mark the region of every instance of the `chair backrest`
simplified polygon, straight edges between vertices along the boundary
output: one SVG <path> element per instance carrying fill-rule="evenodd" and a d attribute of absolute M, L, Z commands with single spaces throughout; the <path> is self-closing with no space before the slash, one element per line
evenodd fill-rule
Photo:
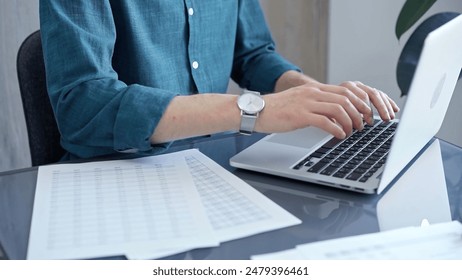
<path fill-rule="evenodd" d="M 26 38 L 20 47 L 17 56 L 17 72 L 29 141 L 29 145 L 32 165 L 35 166 L 57 162 L 63 156 L 65 152 L 60 144 L 60 135 L 47 92 L 45 68 L 41 42 L 40 31 L 36 31 Z"/>

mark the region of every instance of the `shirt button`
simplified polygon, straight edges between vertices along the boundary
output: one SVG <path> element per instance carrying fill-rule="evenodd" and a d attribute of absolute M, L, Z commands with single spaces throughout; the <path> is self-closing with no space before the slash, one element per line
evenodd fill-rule
<path fill-rule="evenodd" d="M 194 13 L 194 12 L 193 8 L 189 8 L 188 11 L 188 12 L 191 17 Z"/>
<path fill-rule="evenodd" d="M 193 69 L 197 69 L 199 67 L 199 63 L 197 61 L 193 61 L 192 64 Z"/>

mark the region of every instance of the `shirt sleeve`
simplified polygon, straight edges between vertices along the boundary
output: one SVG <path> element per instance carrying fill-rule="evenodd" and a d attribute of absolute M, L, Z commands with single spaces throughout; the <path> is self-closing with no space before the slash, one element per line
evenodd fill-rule
<path fill-rule="evenodd" d="M 289 70 L 301 71 L 298 67 L 288 61 L 275 51 L 275 44 L 272 38 L 260 6 L 258 0 L 240 0 L 239 5 L 238 20 L 235 49 L 232 77 L 241 87 L 262 92 L 273 92 L 277 79 L 285 72 Z"/>
<path fill-rule="evenodd" d="M 169 144 L 152 146 L 149 139 L 167 106 L 176 94 L 168 91 L 135 84 L 128 85 L 121 81 L 112 67 L 112 59 L 116 38 L 116 30 L 109 0 L 90 1 L 86 0 L 40 0 L 40 24 L 47 79 L 47 86 L 51 102 L 62 138 L 63 147 L 77 157 L 91 157 L 118 152 L 129 152 L 151 153 L 165 149 Z"/>

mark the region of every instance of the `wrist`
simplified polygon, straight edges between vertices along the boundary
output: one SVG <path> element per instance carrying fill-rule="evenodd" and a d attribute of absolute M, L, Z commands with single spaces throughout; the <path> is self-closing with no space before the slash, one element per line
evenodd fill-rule
<path fill-rule="evenodd" d="M 260 113 L 261 113 L 265 106 L 265 100 L 261 97 L 259 92 L 245 92 L 241 95 L 240 95 L 237 101 L 237 105 L 240 110 L 240 118 L 241 116 L 240 122 L 239 133 L 247 135 L 251 135 L 253 131 L 255 131 L 256 122 L 258 121 Z"/>
<path fill-rule="evenodd" d="M 280 76 L 280 77 L 276 82 L 274 91 L 277 92 L 283 91 L 293 87 L 299 86 L 312 83 L 319 83 L 318 81 L 300 72 L 292 70 L 289 70 Z"/>

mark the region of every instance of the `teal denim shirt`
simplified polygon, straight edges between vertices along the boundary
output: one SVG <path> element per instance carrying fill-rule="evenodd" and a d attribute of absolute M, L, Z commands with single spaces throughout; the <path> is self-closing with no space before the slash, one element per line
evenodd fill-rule
<path fill-rule="evenodd" d="M 277 53 L 257 0 L 53 0 L 40 0 L 40 23 L 47 78 L 47 88 L 61 135 L 61 144 L 70 154 L 72 158 L 86 158 L 123 152 L 152 153 L 164 151 L 169 144 L 151 145 L 149 139 L 167 106 L 174 96 L 200 93 L 226 93 L 230 77 L 242 87 L 262 92 L 272 92 L 278 77 L 286 71 L 298 68 L 284 59 Z"/>

